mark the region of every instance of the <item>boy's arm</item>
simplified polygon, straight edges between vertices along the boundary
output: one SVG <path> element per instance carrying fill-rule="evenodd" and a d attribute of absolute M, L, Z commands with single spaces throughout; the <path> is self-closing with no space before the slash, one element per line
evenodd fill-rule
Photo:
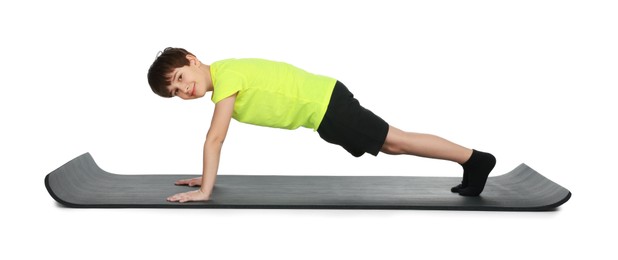
<path fill-rule="evenodd" d="M 202 201 L 209 200 L 215 181 L 218 169 L 221 149 L 229 127 L 230 122 L 232 117 L 236 94 L 233 95 L 222 100 L 217 103 L 214 110 L 211 125 L 206 137 L 206 141 L 204 142 L 203 165 L 203 171 L 201 187 L 199 190 L 176 194 L 167 198 L 168 201 L 177 201 L 181 202 L 192 201 Z"/>
<path fill-rule="evenodd" d="M 236 97 L 236 94 L 233 95 L 222 100 L 217 103 L 214 110 L 211 125 L 206 137 L 206 140 L 204 144 L 203 165 L 203 171 L 202 182 L 200 190 L 209 197 L 214 186 L 220 159 L 220 154 L 224 140 L 226 136 L 232 116 Z"/>

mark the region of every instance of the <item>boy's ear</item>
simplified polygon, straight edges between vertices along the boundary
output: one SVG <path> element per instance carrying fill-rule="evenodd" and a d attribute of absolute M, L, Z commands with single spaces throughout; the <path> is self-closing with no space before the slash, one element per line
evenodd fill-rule
<path fill-rule="evenodd" d="M 194 64 L 199 66 L 201 64 L 199 60 L 198 60 L 196 56 L 189 54 L 187 54 L 186 57 L 187 61 L 188 59 L 190 64 Z"/>

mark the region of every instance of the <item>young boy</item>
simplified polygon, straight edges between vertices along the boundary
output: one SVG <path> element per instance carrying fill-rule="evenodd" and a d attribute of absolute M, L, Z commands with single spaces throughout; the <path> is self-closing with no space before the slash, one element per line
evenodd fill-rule
<path fill-rule="evenodd" d="M 166 199 L 173 202 L 202 201 L 209 200 L 216 179 L 221 149 L 226 136 L 231 118 L 241 122 L 264 126 L 288 129 L 295 129 L 301 126 L 317 131 L 322 139 L 330 143 L 339 145 L 356 157 L 369 153 L 375 156 L 380 152 L 388 154 L 406 154 L 452 161 L 463 166 L 463 179 L 461 183 L 450 190 L 464 196 L 478 196 L 483 190 L 489 174 L 495 165 L 496 159 L 490 154 L 466 148 L 434 135 L 406 132 L 392 126 L 370 111 L 362 107 L 354 96 L 341 82 L 329 77 L 313 74 L 285 63 L 258 59 L 230 59 L 214 62 L 210 66 L 202 63 L 191 53 L 183 49 L 170 47 L 165 49 L 155 60 L 148 71 L 148 81 L 154 93 L 163 97 L 179 97 L 186 100 L 200 98 L 208 92 L 212 92 L 212 100 L 215 106 L 210 127 L 204 145 L 202 177 L 177 181 L 175 185 L 202 186 L 197 190 L 173 195 Z"/>

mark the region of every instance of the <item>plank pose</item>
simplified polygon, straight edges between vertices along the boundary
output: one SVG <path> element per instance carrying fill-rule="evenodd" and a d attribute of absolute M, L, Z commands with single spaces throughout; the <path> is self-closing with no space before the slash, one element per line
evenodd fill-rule
<path fill-rule="evenodd" d="M 458 163 L 463 166 L 463 178 L 461 183 L 450 190 L 463 196 L 479 196 L 483 190 L 489 174 L 497 162 L 493 155 L 464 147 L 434 135 L 403 131 L 390 125 L 381 118 L 362 106 L 345 85 L 333 78 L 314 74 L 285 63 L 259 59 L 228 59 L 214 62 L 210 65 L 204 64 L 194 55 L 184 49 L 171 47 L 166 49 L 155 59 L 148 72 L 148 81 L 153 92 L 162 97 L 177 97 L 187 100 L 204 97 L 207 92 L 212 92 L 211 99 L 215 106 L 210 127 L 204 143 L 202 177 L 176 181 L 176 185 L 201 186 L 198 190 L 172 195 L 166 200 L 176 202 L 199 201 L 209 201 L 216 178 L 221 150 L 231 119 L 250 124 L 287 129 L 296 129 L 302 126 L 318 132 L 319 136 L 327 142 L 341 146 L 352 155 L 358 157 L 366 153 L 376 156 L 380 152 L 393 155 L 404 154 L 446 160 Z"/>

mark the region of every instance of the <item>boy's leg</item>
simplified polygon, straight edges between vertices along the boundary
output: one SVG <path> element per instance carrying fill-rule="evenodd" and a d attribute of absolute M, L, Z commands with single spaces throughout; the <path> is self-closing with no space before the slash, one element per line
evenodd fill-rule
<path fill-rule="evenodd" d="M 447 160 L 459 163 L 464 168 L 464 177 L 462 183 L 451 190 L 454 192 L 459 192 L 460 195 L 469 196 L 477 196 L 482 192 L 488 176 L 495 165 L 495 158 L 490 154 L 470 149 L 451 142 L 443 138 L 434 135 L 408 132 L 406 132 L 389 125 L 389 130 L 385 141 L 381 151 L 388 154 L 407 154 L 430 158 Z"/>
<path fill-rule="evenodd" d="M 470 157 L 473 151 L 470 149 L 451 142 L 438 136 L 427 134 L 409 132 L 405 132 L 392 126 L 389 126 L 389 130 L 384 144 L 381 151 L 388 154 L 406 154 L 437 159 L 449 160 L 461 164 L 465 163 Z"/>

